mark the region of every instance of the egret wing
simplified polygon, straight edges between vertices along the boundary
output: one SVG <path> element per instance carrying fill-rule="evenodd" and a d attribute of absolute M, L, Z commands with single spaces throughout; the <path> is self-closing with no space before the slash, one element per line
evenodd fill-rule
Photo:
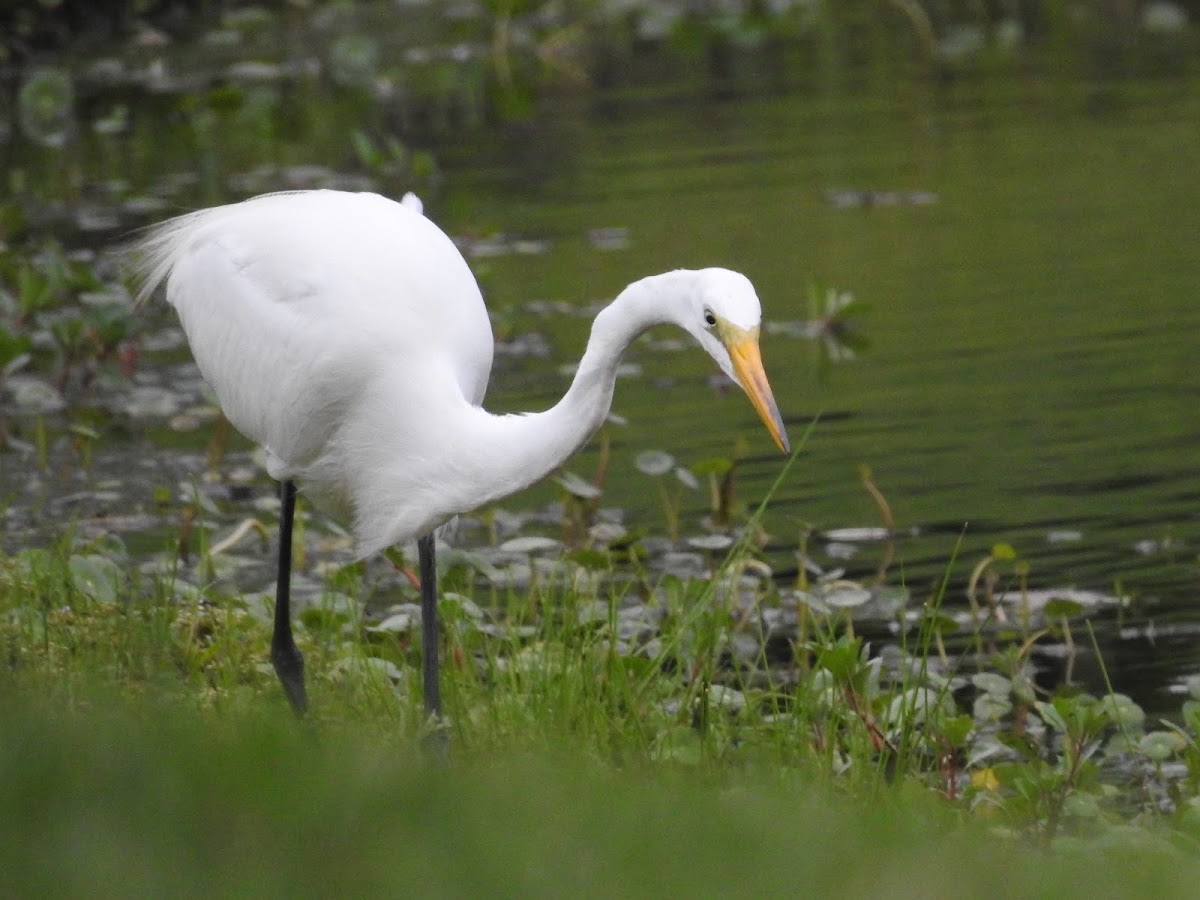
<path fill-rule="evenodd" d="M 197 363 L 233 424 L 271 452 L 275 477 L 288 477 L 328 451 L 366 385 L 383 369 L 412 375 L 413 385 L 425 383 L 429 360 L 438 360 L 437 373 L 458 383 L 437 388 L 453 388 L 470 404 L 479 405 L 486 389 L 493 349 L 490 325 L 478 286 L 452 241 L 418 211 L 375 195 L 319 191 L 277 194 L 196 213 L 167 223 L 145 242 L 149 286 L 166 279 L 168 300 L 176 307 Z M 396 401 L 403 404 L 403 384 Z"/>

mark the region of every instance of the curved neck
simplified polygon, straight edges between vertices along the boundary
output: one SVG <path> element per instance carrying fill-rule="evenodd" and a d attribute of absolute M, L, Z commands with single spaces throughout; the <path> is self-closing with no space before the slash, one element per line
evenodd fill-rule
<path fill-rule="evenodd" d="M 486 450 L 485 473 L 481 472 L 476 483 L 487 487 L 472 499 L 474 508 L 527 486 L 545 477 L 585 444 L 605 420 L 611 406 L 618 364 L 624 351 L 637 336 L 654 325 L 669 322 L 670 300 L 685 297 L 697 273 L 687 270 L 678 270 L 642 279 L 628 286 L 612 303 L 596 315 L 587 346 L 568 391 L 554 407 L 541 413 L 497 416 L 484 413 L 476 438 Z"/>

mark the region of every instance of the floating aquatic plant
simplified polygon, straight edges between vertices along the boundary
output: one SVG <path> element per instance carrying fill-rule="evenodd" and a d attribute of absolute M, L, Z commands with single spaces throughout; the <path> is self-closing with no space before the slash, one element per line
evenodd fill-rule
<path fill-rule="evenodd" d="M 74 107 L 75 97 L 74 82 L 69 72 L 64 69 L 47 67 L 32 70 L 25 76 L 18 93 L 18 116 L 21 132 L 26 138 L 45 147 L 58 149 L 63 147 L 70 137 L 74 122 Z"/>
<path fill-rule="evenodd" d="M 346 34 L 336 39 L 328 50 L 328 70 L 331 78 L 338 86 L 360 88 L 369 87 L 376 76 L 379 67 L 380 49 L 378 41 L 370 36 L 358 34 Z"/>

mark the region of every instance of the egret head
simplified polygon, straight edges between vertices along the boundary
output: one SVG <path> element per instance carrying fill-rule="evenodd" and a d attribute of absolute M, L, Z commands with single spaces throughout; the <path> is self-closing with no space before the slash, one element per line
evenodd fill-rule
<path fill-rule="evenodd" d="M 761 306 L 752 284 L 744 275 L 727 269 L 709 268 L 700 271 L 684 327 L 718 363 L 722 370 L 744 390 L 777 445 L 786 453 L 790 448 L 785 428 L 763 368 L 759 346 Z"/>

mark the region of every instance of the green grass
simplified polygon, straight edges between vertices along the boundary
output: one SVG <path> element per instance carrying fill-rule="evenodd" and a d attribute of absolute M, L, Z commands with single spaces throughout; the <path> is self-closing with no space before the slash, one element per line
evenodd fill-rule
<path fill-rule="evenodd" d="M 1200 872 L 1200 859 L 1146 828 L 1115 831 L 1102 840 L 1043 853 L 989 833 L 986 821 L 971 821 L 908 784 L 863 794 L 771 766 L 705 775 L 677 767 L 619 766 L 566 750 L 479 755 L 463 747 L 449 766 L 428 763 L 406 742 L 342 727 L 313 733 L 265 707 L 256 715 L 231 716 L 98 692 L 83 708 L 55 709 L 35 698 L 7 699 L 0 707 L 5 727 L 0 744 L 0 818 L 7 834 L 0 850 L 7 896 L 772 896 L 1190 896 Z"/>
<path fill-rule="evenodd" d="M 248 599 L 215 590 L 181 594 L 169 579 L 132 583 L 94 547 L 74 552 L 65 547 L 0 558 L 0 864 L 7 896 L 814 896 L 1192 896 L 1200 873 L 1195 727 L 1149 732 L 1130 702 L 1063 692 L 1051 701 L 1028 697 L 1017 676 L 1005 682 L 1001 658 L 974 694 L 1014 707 L 1008 715 L 976 710 L 932 675 L 928 633 L 913 643 L 917 672 L 894 681 L 879 678 L 862 646 L 834 620 L 816 623 L 801 657 L 808 672 L 762 684 L 729 663 L 726 652 L 736 619 L 709 582 L 659 582 L 662 622 L 658 654 L 619 653 L 611 637 L 618 598 L 547 580 L 531 590 L 476 595 L 507 624 L 535 626 L 497 636 L 478 629 L 470 602 L 449 592 L 444 608 L 449 758 L 428 755 L 417 673 L 420 653 L 407 636 L 371 634 L 352 614 L 313 610 L 297 623 L 312 686 L 313 714 L 305 723 L 292 719 L 266 660 L 269 628 Z M 1016 758 L 978 757 L 989 734 L 1015 749 Z M 598 621 L 577 613 L 598 598 L 610 615 Z"/>

